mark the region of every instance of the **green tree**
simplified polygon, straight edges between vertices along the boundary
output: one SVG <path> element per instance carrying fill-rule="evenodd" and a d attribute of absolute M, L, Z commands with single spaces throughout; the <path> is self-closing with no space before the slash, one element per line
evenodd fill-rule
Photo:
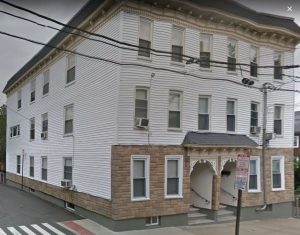
<path fill-rule="evenodd" d="M 0 107 L 0 171 L 1 169 L 2 171 L 1 166 L 2 168 L 4 163 L 5 165 L 6 153 L 6 106 L 4 105 Z"/>

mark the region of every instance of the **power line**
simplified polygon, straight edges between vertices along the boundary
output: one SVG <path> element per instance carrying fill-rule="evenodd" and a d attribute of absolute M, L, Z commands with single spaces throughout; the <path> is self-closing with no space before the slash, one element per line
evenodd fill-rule
<path fill-rule="evenodd" d="M 159 53 L 180 56 L 188 58 L 187 62 L 192 61 L 200 61 L 200 59 L 187 55 L 179 53 L 175 53 L 167 51 L 153 49 L 153 48 L 144 47 L 137 45 L 120 41 L 107 36 L 87 31 L 88 30 L 81 29 L 77 27 L 66 24 L 63 23 L 54 19 L 35 12 L 31 10 L 25 8 L 3 0 L 0 0 L 0 2 L 1 2 L 17 9 L 30 13 L 39 17 L 55 23 L 57 24 L 71 29 L 80 31 L 88 34 L 92 36 L 95 36 L 100 37 L 113 42 L 131 47 L 138 48 L 137 50 L 142 49 Z M 2 13 L 36 24 L 43 27 L 47 27 L 70 34 L 73 34 L 85 38 L 89 39 L 88 37 L 75 33 L 71 33 L 62 29 L 58 29 L 54 27 L 44 25 L 32 20 L 28 19 L 27 18 L 18 16 L 14 14 L 3 11 L 1 11 Z M 280 67 L 284 69 L 298 68 L 300 65 L 292 65 L 276 66 L 272 65 L 262 66 L 257 65 L 258 68 L 269 68 Z M 211 60 L 208 62 L 220 64 L 234 65 L 251 66 L 250 64 L 244 63 L 231 63 L 215 60 Z M 111 46 L 115 46 L 117 45 L 111 44 Z M 129 49 L 127 48 L 121 48 L 124 49 Z"/>

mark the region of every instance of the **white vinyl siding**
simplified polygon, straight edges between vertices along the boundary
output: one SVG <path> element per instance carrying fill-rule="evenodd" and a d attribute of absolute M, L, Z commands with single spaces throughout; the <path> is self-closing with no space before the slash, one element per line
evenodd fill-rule
<path fill-rule="evenodd" d="M 182 195 L 183 179 L 183 156 L 179 155 L 166 155 L 165 158 L 165 198 L 181 198 L 183 194 Z"/>
<path fill-rule="evenodd" d="M 210 68 L 210 61 L 212 57 L 212 35 L 203 33 L 201 33 L 200 36 L 200 67 L 205 68 Z"/>
<path fill-rule="evenodd" d="M 144 57 L 150 57 L 151 53 L 152 39 L 152 21 L 148 19 L 141 17 L 140 16 L 139 33 L 139 46 L 138 55 Z"/>
<path fill-rule="evenodd" d="M 272 190 L 275 191 L 284 190 L 285 188 L 285 181 L 284 160 L 284 156 L 272 156 L 271 168 L 272 170 Z"/>
<path fill-rule="evenodd" d="M 248 188 L 248 192 L 259 192 L 261 191 L 260 176 L 260 158 L 255 156 L 251 156 L 250 158 L 249 171 Z"/>
<path fill-rule="evenodd" d="M 150 177 L 150 156 L 146 155 L 135 155 L 131 156 L 131 200 L 134 201 L 148 200 L 150 196 L 149 175 Z"/>
<path fill-rule="evenodd" d="M 184 46 L 184 28 L 173 26 L 172 33 L 172 61 L 181 63 L 183 62 Z"/>

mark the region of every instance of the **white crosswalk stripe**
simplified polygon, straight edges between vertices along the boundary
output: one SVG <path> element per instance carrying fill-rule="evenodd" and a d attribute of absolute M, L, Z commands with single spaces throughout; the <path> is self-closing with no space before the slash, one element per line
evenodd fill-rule
<path fill-rule="evenodd" d="M 45 235 L 52 235 L 46 231 L 42 228 L 36 224 L 35 224 L 31 225 L 31 226 L 42 234 Z"/>
<path fill-rule="evenodd" d="M 23 235 L 17 231 L 14 227 L 8 227 L 7 229 L 14 235 Z"/>
<path fill-rule="evenodd" d="M 36 233 L 32 232 L 30 229 L 25 226 L 18 226 L 29 235 L 36 235 Z"/>
<path fill-rule="evenodd" d="M 50 230 L 54 232 L 58 235 L 66 235 L 66 234 L 60 231 L 54 227 L 47 223 L 42 223 L 42 225 L 43 225 L 49 229 Z"/>
<path fill-rule="evenodd" d="M 0 235 L 7 235 L 4 231 L 0 228 Z"/>

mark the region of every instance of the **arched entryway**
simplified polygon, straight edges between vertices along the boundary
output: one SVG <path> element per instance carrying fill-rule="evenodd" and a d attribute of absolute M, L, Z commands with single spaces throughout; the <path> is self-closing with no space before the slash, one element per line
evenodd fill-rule
<path fill-rule="evenodd" d="M 232 160 L 228 160 L 224 165 L 222 170 L 221 173 L 221 177 L 220 196 L 220 204 L 232 206 L 236 206 L 237 204 L 237 196 L 238 192 L 234 187 L 236 172 L 236 161 Z"/>
<path fill-rule="evenodd" d="M 191 173 L 190 179 L 191 181 L 191 194 L 190 201 L 191 205 L 195 207 L 202 208 L 211 209 L 212 207 L 212 194 L 213 176 L 215 172 L 210 163 L 206 161 L 200 161 L 196 162 Z"/>

